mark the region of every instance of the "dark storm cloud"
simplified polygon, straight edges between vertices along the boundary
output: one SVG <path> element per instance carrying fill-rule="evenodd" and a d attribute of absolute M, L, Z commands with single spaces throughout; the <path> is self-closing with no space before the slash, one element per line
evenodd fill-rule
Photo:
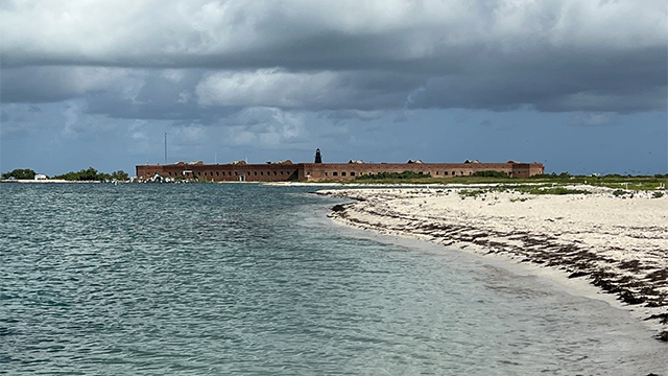
<path fill-rule="evenodd" d="M 611 111 L 626 112 L 656 110 L 665 110 L 667 71 L 666 49 L 656 48 L 638 50 L 633 53 L 621 53 L 617 51 L 572 51 L 569 57 L 553 51 L 547 51 L 538 59 L 515 61 L 501 55 L 473 63 L 471 71 L 464 74 L 429 78 L 427 83 L 411 96 L 410 108 L 450 108 L 455 107 L 500 110 L 509 110 L 528 104 L 541 111 Z M 572 60 L 580 61 L 576 66 L 572 65 Z"/>
<path fill-rule="evenodd" d="M 153 70 L 143 70 L 141 86 L 131 95 L 120 96 L 113 92 L 97 92 L 86 94 L 89 113 L 102 114 L 117 118 L 130 119 L 144 119 L 177 120 L 190 119 L 197 120 L 207 116 L 199 107 L 194 96 L 194 88 L 201 78 L 203 73 L 199 70 Z"/>
<path fill-rule="evenodd" d="M 528 105 L 540 111 L 599 111 L 628 112 L 665 109 L 667 55 L 665 2 L 652 0 L 584 1 L 477 0 L 423 1 L 235 1 L 173 0 L 117 1 L 50 0 L 30 3 L 2 2 L 3 9 L 2 98 L 4 102 L 54 102 L 83 97 L 90 112 L 119 118 L 191 120 L 208 124 L 246 107 L 275 107 L 288 110 L 331 111 L 328 116 L 346 116 L 407 108 L 460 108 L 509 110 Z"/>
<path fill-rule="evenodd" d="M 142 75 L 127 69 L 75 66 L 71 67 L 61 66 L 30 66 L 21 68 L 6 68 L 2 69 L 0 93 L 3 102 L 14 102 L 33 103 L 56 102 L 77 98 L 87 93 L 101 91 L 112 92 L 118 94 L 132 95 L 142 84 Z"/>

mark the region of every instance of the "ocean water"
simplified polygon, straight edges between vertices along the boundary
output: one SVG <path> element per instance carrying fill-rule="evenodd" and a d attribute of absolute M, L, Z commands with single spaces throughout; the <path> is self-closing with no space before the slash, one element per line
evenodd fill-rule
<path fill-rule="evenodd" d="M 329 206 L 342 201 L 306 193 L 314 187 L 272 187 L 249 184 L 142 185 L 72 184 L 0 184 L 0 374 L 88 375 L 592 375 L 634 375 L 663 372 L 668 347 L 651 338 L 653 333 L 623 311 L 611 308 L 604 302 L 573 296 L 536 277 L 516 275 L 475 255 L 422 244 L 398 243 L 367 237 L 330 223 L 324 216 Z"/>

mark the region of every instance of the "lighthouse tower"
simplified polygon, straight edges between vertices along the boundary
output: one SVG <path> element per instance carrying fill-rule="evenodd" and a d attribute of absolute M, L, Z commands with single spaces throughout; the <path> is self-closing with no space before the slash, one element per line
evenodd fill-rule
<path fill-rule="evenodd" d="M 314 163 L 322 163 L 322 159 L 320 149 L 318 149 L 320 148 L 316 149 L 315 159 Z"/>

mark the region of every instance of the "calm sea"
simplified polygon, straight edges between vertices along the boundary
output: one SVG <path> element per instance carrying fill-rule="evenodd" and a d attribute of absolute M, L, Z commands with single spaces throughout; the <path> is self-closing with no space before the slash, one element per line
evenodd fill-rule
<path fill-rule="evenodd" d="M 606 303 L 569 295 L 536 277 L 515 275 L 474 255 L 427 246 L 381 241 L 332 224 L 325 218 L 326 209 L 339 201 L 306 193 L 314 187 L 271 187 L 248 184 L 143 185 L 67 184 L 0 184 L 0 374 L 90 375 L 632 375 L 662 372 L 660 355 L 666 355 L 666 346 L 651 338 L 653 333 L 622 311 L 610 308 Z"/>

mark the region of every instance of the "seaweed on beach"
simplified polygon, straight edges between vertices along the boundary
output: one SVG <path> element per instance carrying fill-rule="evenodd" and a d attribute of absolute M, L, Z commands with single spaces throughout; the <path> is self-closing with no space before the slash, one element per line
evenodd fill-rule
<path fill-rule="evenodd" d="M 334 212 L 341 212 L 346 210 L 346 206 L 342 204 L 339 204 L 335 205 L 330 209 Z"/>

